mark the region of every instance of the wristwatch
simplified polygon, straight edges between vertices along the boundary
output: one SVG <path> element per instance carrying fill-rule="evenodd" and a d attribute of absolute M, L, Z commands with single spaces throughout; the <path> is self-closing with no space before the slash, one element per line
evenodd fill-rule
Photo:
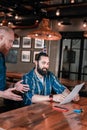
<path fill-rule="evenodd" d="M 53 94 L 50 94 L 49 97 L 50 101 L 53 101 Z"/>

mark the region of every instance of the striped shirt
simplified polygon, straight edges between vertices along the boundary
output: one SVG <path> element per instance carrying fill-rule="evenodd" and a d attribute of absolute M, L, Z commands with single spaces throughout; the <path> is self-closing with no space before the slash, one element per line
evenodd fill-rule
<path fill-rule="evenodd" d="M 23 76 L 23 78 L 24 84 L 28 84 L 30 88 L 30 90 L 26 93 L 25 93 L 23 98 L 25 99 L 23 100 L 25 105 L 28 105 L 32 103 L 32 97 L 34 94 L 43 95 L 49 95 L 53 92 L 52 91 L 56 93 L 56 94 L 60 94 L 64 91 L 66 87 L 61 84 L 60 83 L 53 73 L 49 71 L 47 75 L 45 76 L 44 77 L 43 83 L 40 79 L 39 79 L 35 73 L 34 69 L 32 70 L 28 73 Z"/>

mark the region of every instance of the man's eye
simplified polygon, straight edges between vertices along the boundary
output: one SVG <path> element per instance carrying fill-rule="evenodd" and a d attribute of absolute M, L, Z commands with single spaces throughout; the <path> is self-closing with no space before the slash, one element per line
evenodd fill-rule
<path fill-rule="evenodd" d="M 45 62 L 42 62 L 42 64 L 45 64 Z"/>

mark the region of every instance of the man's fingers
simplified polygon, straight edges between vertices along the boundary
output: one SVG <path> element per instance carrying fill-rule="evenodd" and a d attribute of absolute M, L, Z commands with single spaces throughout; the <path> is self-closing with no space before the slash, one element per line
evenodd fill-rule
<path fill-rule="evenodd" d="M 23 84 L 23 80 L 21 80 L 17 82 L 23 85 L 23 86 L 29 88 L 29 85 L 27 84 Z"/>
<path fill-rule="evenodd" d="M 75 96 L 73 100 L 75 101 L 79 101 L 80 99 L 79 95 L 76 95 L 76 98 Z"/>
<path fill-rule="evenodd" d="M 10 88 L 7 90 L 11 91 L 16 90 L 15 86 L 14 88 Z"/>
<path fill-rule="evenodd" d="M 22 88 L 26 91 L 30 90 L 28 89 L 30 88 L 25 86 Z"/>
<path fill-rule="evenodd" d="M 12 100 L 18 101 L 22 101 L 23 100 L 22 97 L 16 94 L 12 94 Z"/>

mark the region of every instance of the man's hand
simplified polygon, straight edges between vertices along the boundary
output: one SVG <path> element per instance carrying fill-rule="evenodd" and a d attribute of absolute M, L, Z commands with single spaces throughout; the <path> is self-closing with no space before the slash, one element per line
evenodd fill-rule
<path fill-rule="evenodd" d="M 53 95 L 53 101 L 58 102 L 62 102 L 64 100 L 65 96 L 62 94 L 57 94 Z"/>
<path fill-rule="evenodd" d="M 15 84 L 14 88 L 15 86 L 16 90 L 22 93 L 29 91 L 29 86 L 26 84 L 22 84 L 23 80 L 19 81 Z"/>
<path fill-rule="evenodd" d="M 21 96 L 18 95 L 13 93 L 13 91 L 16 89 L 14 88 L 10 88 L 4 91 L 0 91 L 1 93 L 1 97 L 7 99 L 14 100 L 15 101 L 19 101 L 23 100 Z"/>
<path fill-rule="evenodd" d="M 79 101 L 80 99 L 80 97 L 78 93 L 74 98 L 73 101 Z"/>

